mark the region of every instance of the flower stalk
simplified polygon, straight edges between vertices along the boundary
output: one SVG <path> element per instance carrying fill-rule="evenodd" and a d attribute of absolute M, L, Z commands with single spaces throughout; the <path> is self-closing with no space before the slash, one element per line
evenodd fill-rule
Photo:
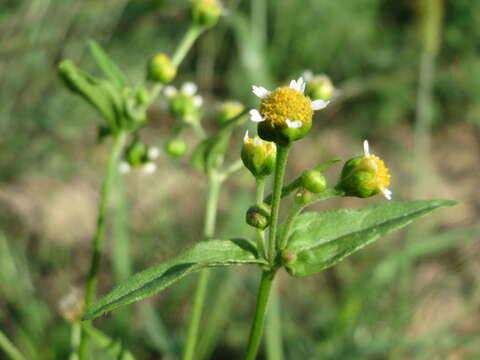
<path fill-rule="evenodd" d="M 91 251 L 91 263 L 87 281 L 85 296 L 85 308 L 88 308 L 93 302 L 95 298 L 98 279 L 98 273 L 100 268 L 101 254 L 105 237 L 106 223 L 106 219 L 111 192 L 118 169 L 119 162 L 127 137 L 127 132 L 120 132 L 113 137 L 113 145 L 110 153 L 104 182 L 101 194 L 98 213 L 97 224 L 97 229 L 94 242 Z M 86 335 L 83 329 L 80 336 L 79 355 L 79 360 L 87 359 L 87 354 L 88 348 Z"/>

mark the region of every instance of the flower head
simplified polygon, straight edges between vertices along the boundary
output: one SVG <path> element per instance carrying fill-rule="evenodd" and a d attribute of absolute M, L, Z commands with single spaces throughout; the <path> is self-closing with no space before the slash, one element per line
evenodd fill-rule
<path fill-rule="evenodd" d="M 166 54 L 160 53 L 152 57 L 149 61 L 147 67 L 147 78 L 152 81 L 159 82 L 164 84 L 168 83 L 173 80 L 177 73 L 177 67 L 172 63 L 170 58 Z"/>
<path fill-rule="evenodd" d="M 347 196 L 354 196 L 364 198 L 373 196 L 377 194 L 382 193 L 390 201 L 392 193 L 388 188 L 391 176 L 388 169 L 380 158 L 370 153 L 369 148 L 369 144 L 366 139 L 364 142 L 364 155 L 352 158 L 346 162 L 342 170 L 341 179 L 336 189 L 344 191 Z"/>
<path fill-rule="evenodd" d="M 222 3 L 218 0 L 191 0 L 191 15 L 193 23 L 198 26 L 205 28 L 209 28 L 217 24 L 219 17 L 223 14 L 224 10 Z"/>
<path fill-rule="evenodd" d="M 304 95 L 306 83 L 302 77 L 297 80 L 291 80 L 289 87 L 281 87 L 271 92 L 262 87 L 253 86 L 252 90 L 255 95 L 262 99 L 258 110 L 254 109 L 250 111 L 251 120 L 258 123 L 258 132 L 260 137 L 265 140 L 276 142 L 277 144 L 286 145 L 305 136 L 312 126 L 313 111 L 325 108 L 329 102 L 324 100 L 316 100 L 312 101 Z"/>
<path fill-rule="evenodd" d="M 168 108 L 171 114 L 179 118 L 187 123 L 192 123 L 198 121 L 200 113 L 200 109 L 203 104 L 203 98 L 197 94 L 197 86 L 192 82 L 185 82 L 178 91 L 174 86 L 165 86 L 164 93 L 168 101 Z"/>
<path fill-rule="evenodd" d="M 129 173 L 132 169 L 139 170 L 146 174 L 151 174 L 155 172 L 157 167 L 153 161 L 160 155 L 160 151 L 157 147 L 149 146 L 135 139 L 128 147 L 125 152 L 124 156 L 124 160 L 120 162 L 119 167 L 119 171 L 122 173 Z"/>
<path fill-rule="evenodd" d="M 272 142 L 262 140 L 260 137 L 256 136 L 254 138 L 250 138 L 247 131 L 244 137 L 241 153 L 241 158 L 245 166 L 256 177 L 262 177 L 270 175 L 273 171 L 275 166 L 276 149 L 276 145 Z"/>

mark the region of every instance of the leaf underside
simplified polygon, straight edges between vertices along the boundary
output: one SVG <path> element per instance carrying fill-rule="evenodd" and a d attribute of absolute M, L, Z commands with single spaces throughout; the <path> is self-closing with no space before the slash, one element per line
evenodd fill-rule
<path fill-rule="evenodd" d="M 159 292 L 189 274 L 205 268 L 212 267 L 226 266 L 236 264 L 247 264 L 262 263 L 262 260 L 257 259 L 257 252 L 254 244 L 244 239 L 231 239 L 229 240 L 217 240 L 203 241 L 185 251 L 179 255 L 165 262 L 138 273 L 117 286 L 108 294 L 87 309 L 84 320 L 89 320 L 120 307 L 140 300 Z"/>
<path fill-rule="evenodd" d="M 292 233 L 287 247 L 296 253 L 298 259 L 292 264 L 287 266 L 287 270 L 291 275 L 300 277 L 319 272 L 336 264 L 348 256 L 381 237 L 389 233 L 400 229 L 418 218 L 426 215 L 439 208 L 454 206 L 458 202 L 447 200 L 386 202 L 360 209 L 345 209 L 329 211 L 304 213 L 296 219 L 292 228 Z"/>

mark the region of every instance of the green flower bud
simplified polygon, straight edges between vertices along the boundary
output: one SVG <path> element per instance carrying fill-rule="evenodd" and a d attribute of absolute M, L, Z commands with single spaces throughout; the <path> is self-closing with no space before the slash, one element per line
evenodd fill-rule
<path fill-rule="evenodd" d="M 235 101 L 224 101 L 218 109 L 215 118 L 218 124 L 218 125 L 223 126 L 222 125 L 240 114 L 244 109 L 244 105 L 239 102 Z"/>
<path fill-rule="evenodd" d="M 302 184 L 304 188 L 313 193 L 318 193 L 326 189 L 327 185 L 327 181 L 323 174 L 319 171 L 315 170 L 308 170 L 303 173 L 302 178 Z"/>
<path fill-rule="evenodd" d="M 259 110 L 250 110 L 251 120 L 258 123 L 258 134 L 262 139 L 275 142 L 277 145 L 286 146 L 292 142 L 303 138 L 309 131 L 312 125 L 313 111 L 325 108 L 329 102 L 320 99 L 312 101 L 304 95 L 305 83 L 302 77 L 297 80 L 292 80 L 289 87 L 282 87 L 270 92 L 262 87 L 253 86 L 253 93 L 262 99 L 260 105 Z"/>
<path fill-rule="evenodd" d="M 223 11 L 223 7 L 220 1 L 216 0 L 191 0 L 191 14 L 192 22 L 196 25 L 200 27 L 207 28 L 213 27 L 218 21 Z"/>
<path fill-rule="evenodd" d="M 290 249 L 284 249 L 281 254 L 282 261 L 282 265 L 287 266 L 291 265 L 296 262 L 297 258 L 297 256 L 296 252 Z"/>
<path fill-rule="evenodd" d="M 165 150 L 167 153 L 174 157 L 180 157 L 185 153 L 187 149 L 187 144 L 180 138 L 176 137 L 171 139 L 166 143 Z"/>
<path fill-rule="evenodd" d="M 313 193 L 303 188 L 300 188 L 295 195 L 295 200 L 297 204 L 304 205 L 308 204 L 312 199 L 313 197 Z"/>
<path fill-rule="evenodd" d="M 257 205 L 251 206 L 248 210 L 246 214 L 246 222 L 251 226 L 263 230 L 270 224 L 271 208 L 266 204 Z"/>
<path fill-rule="evenodd" d="M 147 68 L 147 78 L 152 81 L 161 83 L 166 84 L 172 81 L 176 75 L 177 71 L 176 67 L 172 63 L 169 57 L 163 53 L 159 53 L 151 58 L 148 63 Z"/>
<path fill-rule="evenodd" d="M 142 87 L 138 89 L 136 93 L 136 100 L 137 104 L 142 105 L 148 104 L 150 101 L 150 95 L 147 89 L 143 87 Z"/>
<path fill-rule="evenodd" d="M 318 75 L 307 78 L 307 83 L 305 92 L 308 97 L 313 100 L 321 99 L 322 100 L 329 100 L 334 95 L 335 89 L 330 79 L 327 75 Z"/>
<path fill-rule="evenodd" d="M 391 192 L 388 188 L 390 181 L 390 177 L 389 172 L 383 161 L 376 156 L 369 153 L 368 141 L 364 142 L 365 155 L 355 157 L 347 161 L 342 169 L 340 182 L 337 184 L 336 189 L 344 191 L 346 196 L 351 196 L 365 198 L 373 196 L 382 192 L 387 199 L 391 199 Z"/>
<path fill-rule="evenodd" d="M 246 168 L 256 177 L 262 177 L 270 175 L 274 171 L 276 156 L 276 145 L 272 142 L 264 141 L 257 136 L 254 138 L 248 138 L 248 131 L 247 131 L 244 138 L 241 153 L 241 158 Z"/>
<path fill-rule="evenodd" d="M 133 167 L 142 165 L 149 161 L 148 154 L 148 146 L 141 142 L 137 141 L 133 141 L 130 145 L 125 152 L 125 159 L 129 165 Z"/>

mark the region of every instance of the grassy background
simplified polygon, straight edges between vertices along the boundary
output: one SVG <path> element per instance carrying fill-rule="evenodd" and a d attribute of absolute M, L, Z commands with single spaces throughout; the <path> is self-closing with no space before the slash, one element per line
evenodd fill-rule
<path fill-rule="evenodd" d="M 216 28 L 203 35 L 183 65 L 176 84 L 193 78 L 206 100 L 205 126 L 210 133 L 216 129 L 209 115 L 218 101 L 235 98 L 250 106 L 257 105 L 249 90 L 252 83 L 272 87 L 298 76 L 306 69 L 329 74 L 341 92 L 339 99 L 317 117 L 311 135 L 295 145 L 288 170 L 289 179 L 328 158 L 339 156 L 346 159 L 361 151 L 361 139 L 368 138 L 373 148 L 387 163 L 393 175 L 392 189 L 396 199 L 444 197 L 462 201 L 462 206 L 443 212 L 397 236 L 387 238 L 325 273 L 295 281 L 283 273 L 279 279 L 280 309 L 285 359 L 471 359 L 480 357 L 479 332 L 480 280 L 478 274 L 480 196 L 478 192 L 480 139 L 480 47 L 480 1 L 446 0 L 432 94 L 432 116 L 425 131 L 418 134 L 417 100 L 420 59 L 425 44 L 419 30 L 432 12 L 422 12 L 418 1 L 355 0 L 345 1 L 309 0 L 232 0 L 224 2 L 229 11 Z M 109 143 L 96 143 L 97 114 L 63 88 L 56 76 L 56 64 L 67 56 L 92 72 L 96 70 L 85 44 L 92 37 L 104 46 L 133 82 L 141 83 L 146 58 L 159 51 L 171 52 L 188 25 L 187 2 L 170 0 L 81 0 L 2 0 L 0 12 L 0 329 L 31 359 L 66 359 L 68 352 L 70 329 L 58 313 L 58 301 L 74 286 L 82 287 L 88 266 L 88 252 L 95 227 L 96 205 Z M 153 176 L 128 175 L 118 187 L 99 287 L 102 294 L 127 275 L 167 258 L 197 240 L 202 221 L 205 179 L 188 167 L 188 157 L 174 161 L 163 155 Z M 154 298 L 99 320 L 98 327 L 130 348 L 138 359 L 176 359 L 180 351 L 190 307 L 194 276 Z M 223 291 L 209 301 L 198 358 L 241 359 L 250 323 L 258 278 L 255 272 L 238 267 L 233 271 L 218 271 L 211 292 L 224 285 Z M 243 221 L 244 213 L 253 200 L 253 181 L 245 170 L 225 185 L 221 198 L 218 235 L 253 235 Z M 161 148 L 174 125 L 160 104 L 152 109 L 142 139 Z M 383 200 L 377 198 L 368 200 L 344 199 L 326 206 L 358 206 Z M 237 158 L 243 134 L 240 130 L 232 140 L 229 157 Z M 333 184 L 339 172 L 339 166 L 327 173 Z M 97 358 L 108 358 L 101 349 Z"/>

